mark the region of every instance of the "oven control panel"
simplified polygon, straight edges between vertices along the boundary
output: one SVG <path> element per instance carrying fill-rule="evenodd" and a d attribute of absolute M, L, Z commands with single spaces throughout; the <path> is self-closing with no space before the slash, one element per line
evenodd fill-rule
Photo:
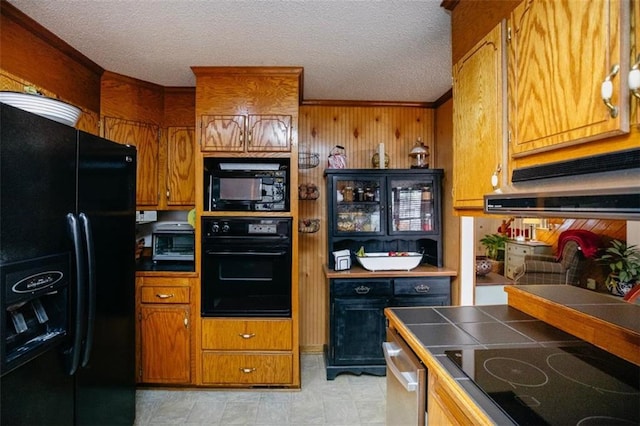
<path fill-rule="evenodd" d="M 202 223 L 204 232 L 203 239 L 210 238 L 221 238 L 249 236 L 258 237 L 262 236 L 271 237 L 275 236 L 287 238 L 291 235 L 291 218 L 214 218 L 204 217 Z"/>
<path fill-rule="evenodd" d="M 274 234 L 277 232 L 277 228 L 276 224 L 249 224 L 248 227 L 248 233 L 251 234 Z"/>

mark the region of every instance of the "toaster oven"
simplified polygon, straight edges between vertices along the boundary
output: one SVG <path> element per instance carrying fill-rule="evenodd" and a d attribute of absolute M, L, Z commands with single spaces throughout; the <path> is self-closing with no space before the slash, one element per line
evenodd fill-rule
<path fill-rule="evenodd" d="M 195 243 L 193 227 L 187 223 L 172 223 L 157 226 L 152 235 L 152 259 L 154 262 L 161 261 L 194 261 L 194 245 Z"/>

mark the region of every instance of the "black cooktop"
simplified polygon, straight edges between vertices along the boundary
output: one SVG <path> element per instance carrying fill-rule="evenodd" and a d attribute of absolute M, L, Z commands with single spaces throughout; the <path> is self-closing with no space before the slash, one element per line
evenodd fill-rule
<path fill-rule="evenodd" d="M 590 345 L 529 348 L 483 349 L 446 351 L 447 356 L 455 362 L 476 385 L 519 425 L 640 425 L 640 367 Z"/>

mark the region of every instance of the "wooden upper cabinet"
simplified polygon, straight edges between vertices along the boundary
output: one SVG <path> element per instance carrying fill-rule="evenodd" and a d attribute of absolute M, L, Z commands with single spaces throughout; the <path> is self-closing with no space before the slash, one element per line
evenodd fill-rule
<path fill-rule="evenodd" d="M 504 114 L 503 110 L 505 94 L 503 83 L 503 24 L 499 24 L 453 66 L 453 141 L 454 145 L 453 156 L 455 173 L 453 174 L 454 208 L 461 209 L 483 209 L 483 195 L 493 191 L 492 178 L 494 172 L 500 181 L 506 177 L 503 144 Z"/>
<path fill-rule="evenodd" d="M 624 0 L 524 0 L 513 12 L 509 21 L 508 71 L 509 126 L 510 152 L 514 159 L 629 132 L 629 96 L 627 86 L 629 51 L 629 2 Z M 617 116 L 613 117 L 601 97 L 601 85 L 616 64 L 621 70 L 612 78 L 613 92 L 611 103 L 618 108 Z"/>
<path fill-rule="evenodd" d="M 300 98 L 302 68 L 296 67 L 192 67 L 193 71 L 196 76 L 196 115 L 200 129 L 200 149 L 204 152 L 233 152 L 237 153 L 258 152 L 289 152 L 296 140 L 298 113 Z"/>
<path fill-rule="evenodd" d="M 195 205 L 195 131 L 194 127 L 169 127 L 167 130 L 167 163 L 166 180 L 167 190 L 166 194 L 168 206 L 190 206 Z"/>
<path fill-rule="evenodd" d="M 137 171 L 136 194 L 136 204 L 140 206 L 157 206 L 159 202 L 158 163 L 159 141 L 159 127 L 155 125 L 131 121 L 118 118 L 104 117 L 104 137 L 115 142 L 136 146 L 137 150 Z"/>
<path fill-rule="evenodd" d="M 201 121 L 201 151 L 229 151 L 244 152 L 246 127 L 246 117 L 233 115 L 219 115 L 215 116 L 202 116 Z"/>
<path fill-rule="evenodd" d="M 231 116 L 202 116 L 202 151 L 215 151 L 252 152 L 261 151 L 276 152 L 281 151 L 286 152 L 291 150 L 291 131 L 292 117 L 288 115 L 265 115 Z"/>
<path fill-rule="evenodd" d="M 289 115 L 250 115 L 248 118 L 247 131 L 247 151 L 290 151 L 291 147 L 291 133 L 292 117 Z"/>

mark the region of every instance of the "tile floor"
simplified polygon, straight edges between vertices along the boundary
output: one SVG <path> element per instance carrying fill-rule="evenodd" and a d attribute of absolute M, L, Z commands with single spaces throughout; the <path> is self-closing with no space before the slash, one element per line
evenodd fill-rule
<path fill-rule="evenodd" d="M 302 387 L 301 391 L 255 390 L 236 390 L 232 391 L 218 390 L 161 390 L 145 389 L 137 391 L 137 413 L 136 426 L 147 425 L 159 426 L 166 425 L 255 425 L 270 426 L 293 425 L 358 426 L 381 426 L 385 424 L 385 408 L 386 378 L 368 375 L 358 376 L 346 373 L 338 375 L 334 381 L 327 381 L 322 354 L 302 354 L 301 359 L 302 369 L 301 373 Z"/>

